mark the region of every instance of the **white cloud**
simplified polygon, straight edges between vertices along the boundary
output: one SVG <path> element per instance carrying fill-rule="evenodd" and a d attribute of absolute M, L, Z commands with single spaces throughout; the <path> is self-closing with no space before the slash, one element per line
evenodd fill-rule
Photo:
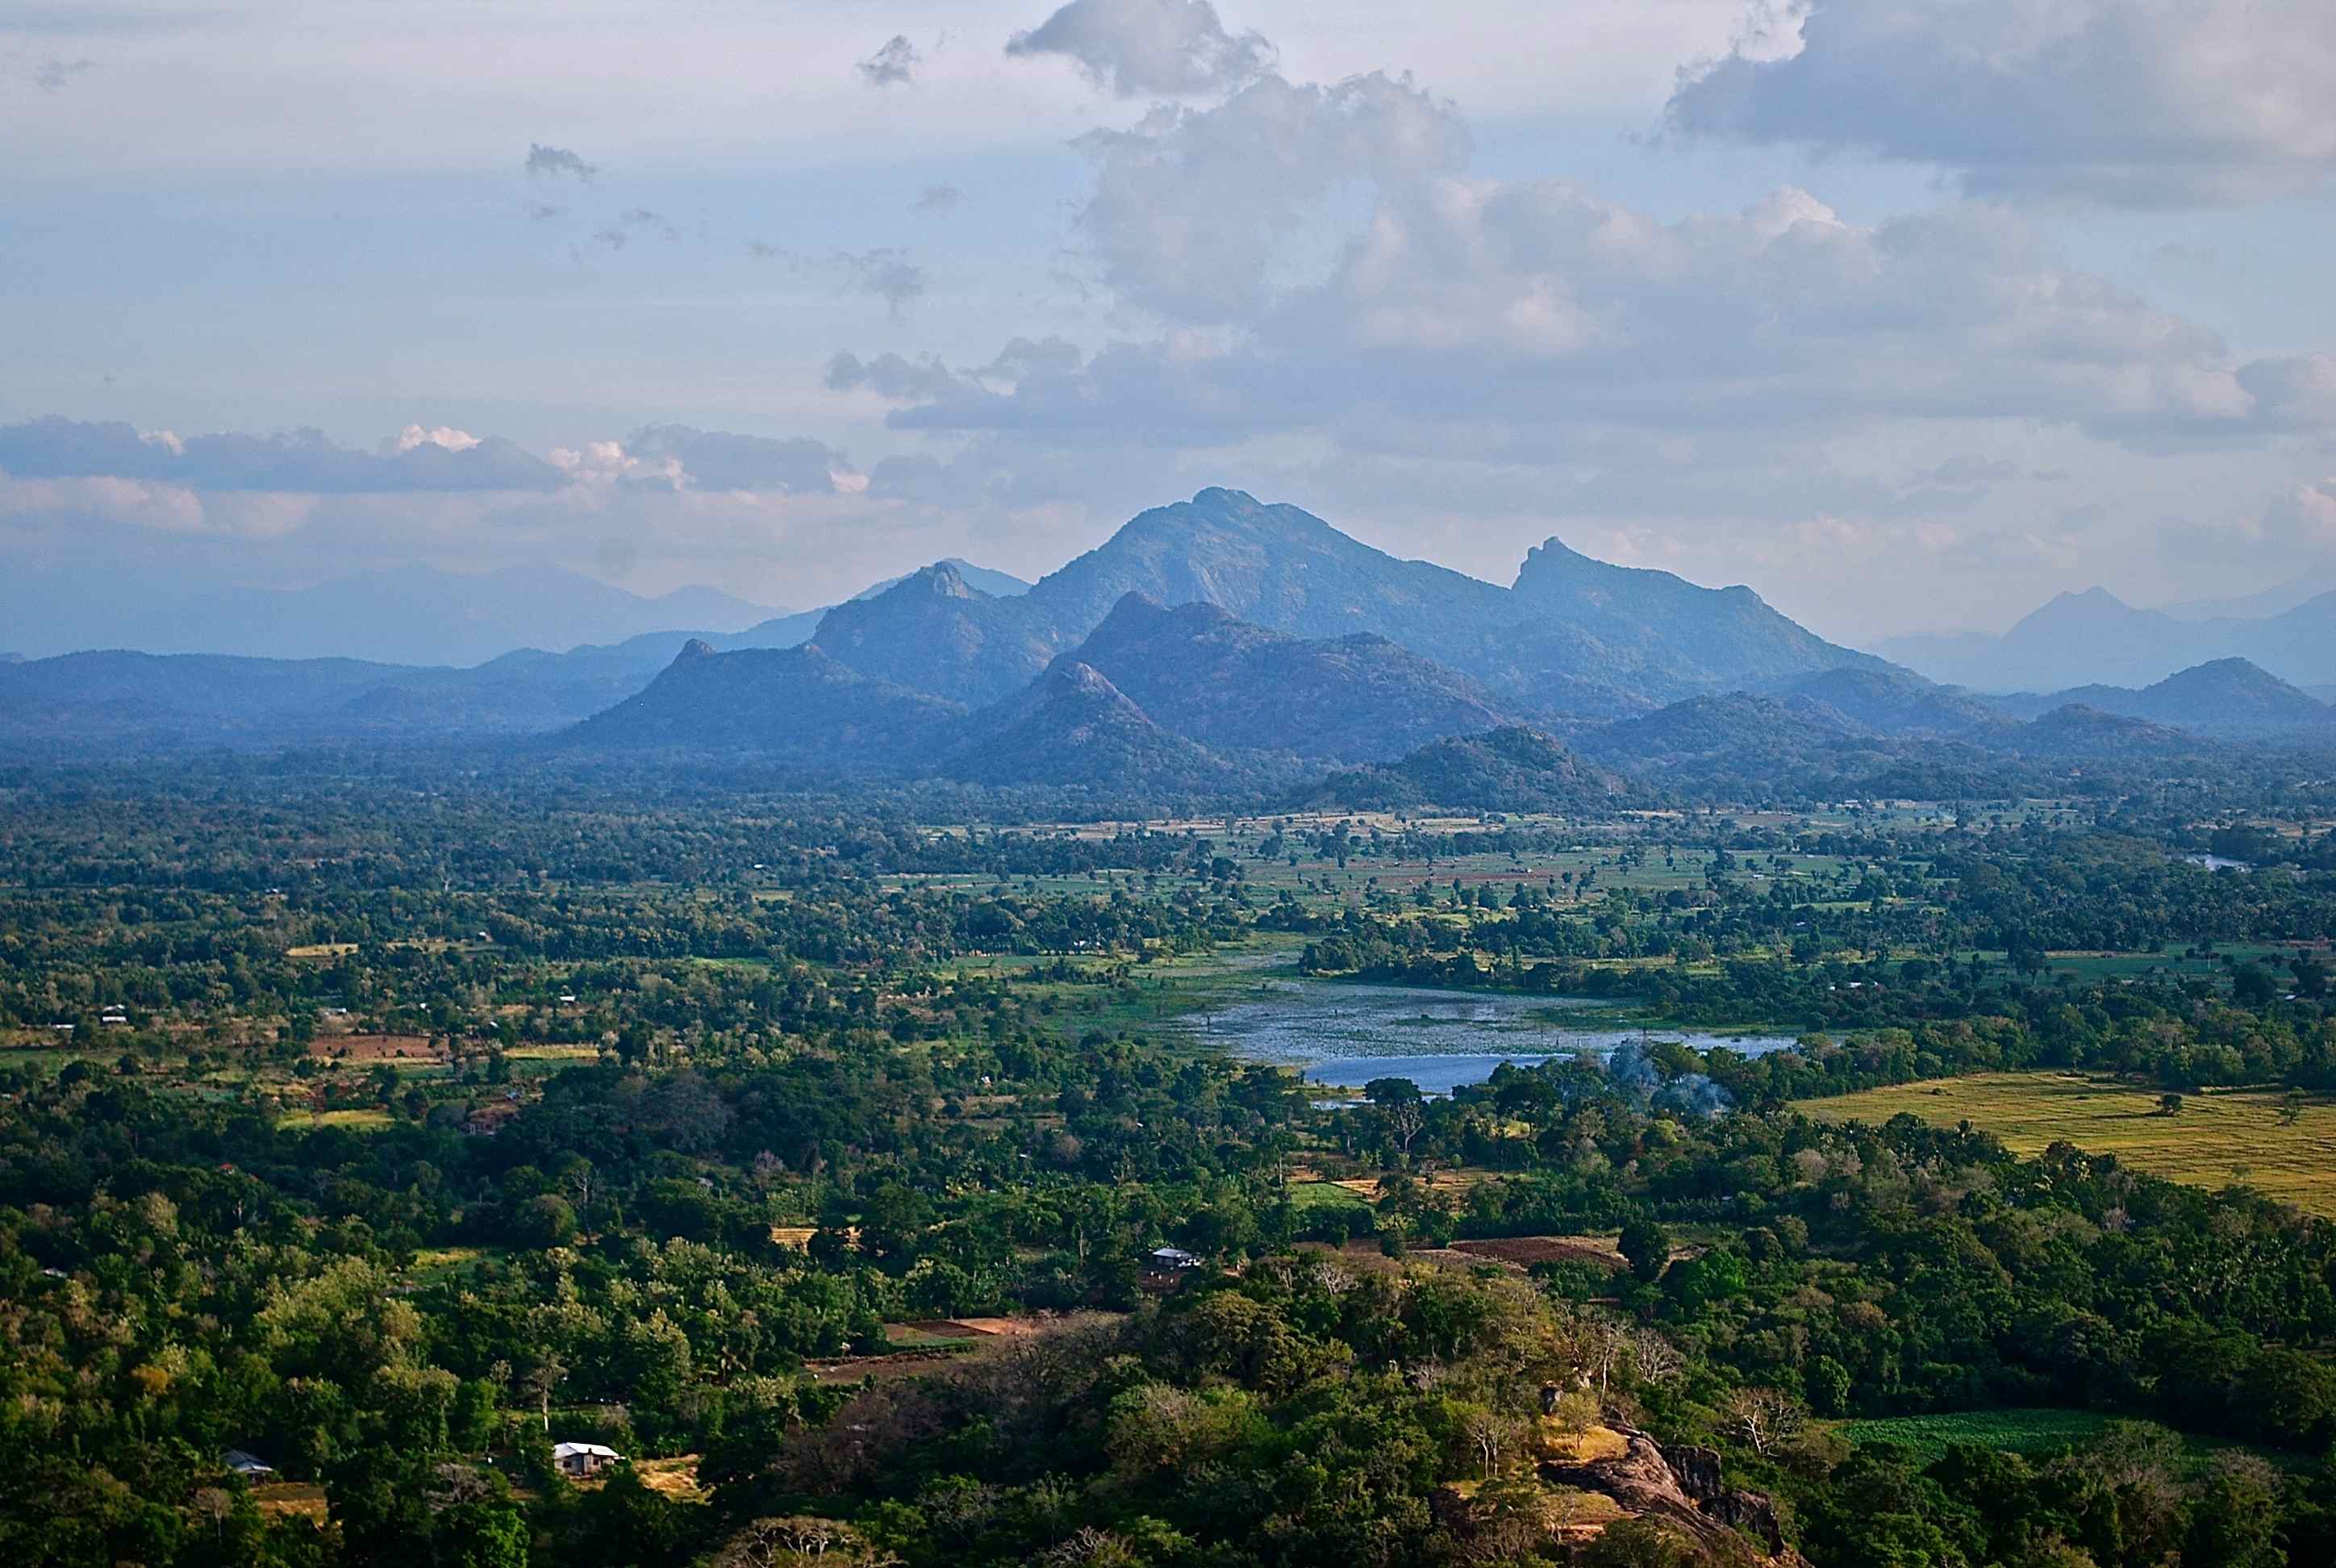
<path fill-rule="evenodd" d="M 1221 93 L 1251 82 L 1273 69 L 1277 56 L 1271 44 L 1259 33 L 1229 34 L 1209 0 L 1071 0 L 1036 29 L 1015 34 L 1005 48 L 1009 56 L 1058 55 L 1072 60 L 1094 84 L 1123 97 L 1147 95 L 1187 96 Z"/>
<path fill-rule="evenodd" d="M 1779 440 L 1804 439 L 1890 420 L 2034 419 L 2138 446 L 2336 426 L 2336 359 L 2309 355 L 2243 363 L 2211 332 L 2058 260 L 2028 226 L 2002 209 L 1960 205 L 1868 227 L 1847 222 L 1804 191 L 1782 190 L 1739 212 L 1665 222 L 1562 180 L 1507 181 L 1445 176 L 1390 182 L 1326 278 L 1278 290 L 1269 286 L 1290 207 L 1284 189 L 1221 204 L 1214 255 L 1244 259 L 1214 276 L 1154 267 L 1130 231 L 1178 222 L 1174 200 L 1143 202 L 1095 222 L 1104 270 L 1134 301 L 1199 322 L 1231 320 L 1222 335 L 1175 334 L 1109 345 L 1078 365 L 1053 365 L 1001 393 L 965 383 L 895 385 L 915 401 L 893 418 L 904 428 L 1052 430 L 1069 441 L 1110 426 L 1145 429 L 1157 439 L 1214 442 L 1237 430 L 1312 429 L 1362 442 L 1379 427 L 1473 426 L 1557 447 L 1584 425 L 1765 430 Z"/>
<path fill-rule="evenodd" d="M 1799 17 L 1799 47 L 1777 56 L 1771 42 L 1742 49 L 1683 79 L 1668 107 L 1669 122 L 1679 131 L 1871 152 L 1954 170 L 1971 193 L 2077 198 L 2138 207 L 2237 204 L 2313 190 L 2336 170 L 2336 6 L 2316 0 L 1812 0 Z"/>
<path fill-rule="evenodd" d="M 454 452 L 465 451 L 482 444 L 482 438 L 449 426 L 425 427 L 415 424 L 405 425 L 399 434 L 384 443 L 384 454 L 402 453 L 423 445 L 430 445 Z"/>
<path fill-rule="evenodd" d="M 0 472 L 0 516 L 7 535 L 34 544 L 56 531 L 77 531 L 92 528 L 199 538 L 258 541 L 282 539 L 303 527 L 315 509 L 316 497 L 244 492 L 202 493 L 183 485 L 104 475 L 25 479 Z"/>
<path fill-rule="evenodd" d="M 2265 528 L 2274 534 L 2321 551 L 2336 546 L 2336 476 L 2298 485 L 2273 504 L 2265 521 Z"/>
<path fill-rule="evenodd" d="M 1095 163 L 1095 186 L 1076 221 L 1105 281 L 1127 301 L 1183 321 L 1209 322 L 1251 317 L 1267 304 L 1293 240 L 1320 217 L 1324 200 L 1353 188 L 1394 190 L 1463 165 L 1469 141 L 1455 111 L 1409 83 L 1376 73 L 1325 87 L 1265 77 L 1214 108 L 1157 108 L 1128 131 L 1095 131 L 1078 143 Z"/>

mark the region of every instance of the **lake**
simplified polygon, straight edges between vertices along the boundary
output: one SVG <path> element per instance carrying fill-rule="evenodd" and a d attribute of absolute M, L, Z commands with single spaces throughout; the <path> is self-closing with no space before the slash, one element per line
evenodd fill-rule
<path fill-rule="evenodd" d="M 1190 1015 L 1180 1022 L 1239 1057 L 1299 1067 L 1308 1082 L 1357 1088 L 1377 1077 L 1408 1077 L 1427 1094 L 1447 1094 L 1456 1086 L 1484 1082 L 1504 1061 L 1525 1066 L 1589 1052 L 1603 1056 L 1641 1037 L 1637 1028 L 1613 1027 L 1603 1018 L 1568 1023 L 1566 1014 L 1601 1007 L 1589 999 L 1521 996 L 1280 979 L 1264 983 L 1256 995 L 1212 1012 Z M 1725 1036 L 1693 1030 L 1649 1031 L 1648 1039 L 1681 1040 L 1699 1051 L 1723 1045 L 1749 1056 L 1794 1044 L 1786 1035 Z"/>

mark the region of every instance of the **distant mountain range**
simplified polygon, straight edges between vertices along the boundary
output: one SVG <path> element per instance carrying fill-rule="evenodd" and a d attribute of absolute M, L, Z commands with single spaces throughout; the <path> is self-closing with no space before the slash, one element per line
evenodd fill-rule
<path fill-rule="evenodd" d="M 1466 679 L 1375 635 L 1310 640 L 1263 630 L 1208 604 L 1168 609 L 1130 591 L 1086 639 L 1013 690 L 977 709 L 848 666 L 826 652 L 826 637 L 796 649 L 719 651 L 695 641 L 641 693 L 570 730 L 560 744 L 578 750 L 740 750 L 832 772 L 939 775 L 977 783 L 1190 789 L 1244 777 L 1294 776 L 1303 763 L 1388 760 L 1439 736 L 1494 728 L 1506 716 Z M 957 632 L 962 586 L 938 567 L 902 585 L 930 609 L 926 632 Z"/>
<path fill-rule="evenodd" d="M 2336 736 L 2336 709 L 2243 658 L 2227 657 L 2192 667 L 2139 690 L 2098 684 L 2042 695 L 2021 693 L 1985 700 L 1992 710 L 2014 718 L 2035 718 L 2053 709 L 2077 704 L 2104 713 L 2211 735 L 2257 735 L 2309 732 L 2324 727 Z"/>
<path fill-rule="evenodd" d="M 2089 685 L 2146 687 L 2181 669 L 2229 658 L 2244 658 L 2283 680 L 2302 686 L 2336 683 L 2336 591 L 2324 591 L 2291 604 L 2284 589 L 2246 599 L 2174 607 L 2169 610 L 2136 609 L 2098 587 L 2078 593 L 2061 593 L 1998 637 L 1981 633 L 1921 634 L 1888 639 L 1874 646 L 1877 653 L 1934 679 L 1986 692 L 2018 692 Z M 2276 613 L 2250 616 L 2232 611 L 2283 605 Z"/>
<path fill-rule="evenodd" d="M 0 620 L 20 649 L 37 654 L 102 649 L 236 655 L 272 658 L 343 657 L 414 666 L 473 665 L 524 648 L 560 650 L 669 629 L 736 631 L 781 613 L 708 587 L 688 587 L 650 599 L 560 569 L 510 569 L 466 577 L 417 566 L 359 575 L 298 590 L 207 587 L 195 593 L 177 576 L 128 570 L 11 572 L 0 584 Z"/>
<path fill-rule="evenodd" d="M 1616 567 L 1582 557 L 1552 540 L 1530 554 L 1514 587 L 1505 589 L 1428 563 L 1401 560 L 1368 546 L 1294 506 L 1263 504 L 1243 492 L 1214 488 L 1135 517 L 1105 542 L 1010 599 L 986 593 L 945 565 L 926 569 L 877 596 L 830 610 L 813 638 L 841 661 L 901 684 L 976 705 L 1003 696 L 1080 642 L 1132 591 L 1163 605 L 1206 603 L 1263 629 L 1316 640 L 1368 633 L 1455 670 L 1518 712 L 1578 720 L 1640 712 L 1687 695 L 1835 667 L 1886 668 L 1883 660 L 1825 642 L 1766 605 L 1749 589 L 1705 589 L 1668 573 Z"/>
<path fill-rule="evenodd" d="M 2017 769 L 2194 756 L 2214 746 L 2195 732 L 2073 701 L 2050 701 L 2025 718 L 1898 670 L 1833 669 L 1789 678 L 1765 690 L 1702 694 L 1632 717 L 1576 728 L 1570 742 L 1533 728 L 1466 677 L 1372 634 L 1307 639 L 1265 630 L 1208 604 L 1166 608 L 1131 591 L 1088 638 L 1014 692 L 976 708 L 848 667 L 814 642 L 793 650 L 720 652 L 695 642 L 644 693 L 561 735 L 560 747 L 579 753 L 748 753 L 833 777 L 945 778 L 982 784 L 1077 787 L 1105 794 L 1269 792 L 1302 803 L 1366 809 L 1582 810 L 1623 799 L 1703 795 L 1757 801 L 1945 765 L 1980 793 L 1998 793 Z M 2165 710 L 2222 706 L 2216 690 L 2252 691 L 2262 707 L 2280 685 L 2247 667 L 2198 671 L 2138 705 Z M 2326 712 L 2304 698 L 2309 725 Z"/>
<path fill-rule="evenodd" d="M 1034 584 L 948 560 L 837 604 L 718 631 L 656 630 L 553 653 L 526 648 L 467 667 L 97 652 L 0 665 L 0 737 L 26 755 L 124 748 L 398 741 L 541 746 L 560 759 L 725 754 L 825 778 L 934 779 L 1161 795 L 1239 793 L 1353 806 L 1562 810 L 1626 797 L 1767 799 L 1815 789 L 1988 794 L 2015 773 L 2041 787 L 2090 767 L 2205 756 L 2221 737 L 2336 745 L 2328 706 L 2244 658 L 2219 658 L 2138 687 L 2095 682 L 1983 697 L 1815 637 L 1742 588 L 1703 589 L 1669 574 L 1600 563 L 1552 540 L 1530 552 L 1510 588 L 1375 550 L 1302 511 L 1216 489 L 1136 517 L 1106 541 Z M 2136 613 L 2099 594 L 2072 597 L 2020 638 L 2081 634 L 2115 654 Z M 2147 631 L 2215 627 L 2158 616 Z"/>

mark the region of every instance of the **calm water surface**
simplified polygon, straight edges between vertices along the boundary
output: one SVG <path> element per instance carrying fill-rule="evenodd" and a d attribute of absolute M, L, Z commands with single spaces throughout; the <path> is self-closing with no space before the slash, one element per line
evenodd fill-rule
<path fill-rule="evenodd" d="M 1244 1058 L 1299 1066 L 1308 1081 L 1354 1088 L 1384 1076 L 1410 1078 L 1426 1093 L 1447 1094 L 1455 1086 L 1484 1082 L 1503 1061 L 1526 1066 L 1590 1052 L 1602 1056 L 1640 1037 L 1640 1031 L 1598 1022 L 1567 1023 L 1565 1014 L 1600 1006 L 1589 999 L 1515 996 L 1297 979 L 1263 981 L 1258 993 L 1225 1008 L 1183 1018 L 1185 1027 Z M 1722 1044 L 1750 1056 L 1791 1046 L 1786 1036 L 1728 1036 L 1675 1030 L 1651 1033 L 1649 1038 L 1681 1040 L 1700 1051 Z"/>

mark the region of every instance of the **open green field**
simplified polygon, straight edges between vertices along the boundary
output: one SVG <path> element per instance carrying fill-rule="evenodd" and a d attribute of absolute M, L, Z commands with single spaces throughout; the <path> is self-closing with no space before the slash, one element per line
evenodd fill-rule
<path fill-rule="evenodd" d="M 1842 1423 L 1836 1429 L 1841 1437 L 1854 1445 L 1890 1443 L 1911 1449 L 1926 1464 L 1942 1456 L 1951 1444 L 1964 1443 L 2038 1457 L 2100 1437 L 2113 1418 L 2092 1410 L 2048 1407 L 2011 1407 L 1932 1415 L 1860 1419 Z M 2216 1453 L 2236 1450 L 2257 1453 L 2282 1466 L 2306 1466 L 2312 1462 L 2304 1456 L 2250 1448 L 2222 1439 L 2185 1434 L 2183 1446 L 2189 1462 L 2201 1465 Z"/>
<path fill-rule="evenodd" d="M 1302 1213 L 1318 1208 L 1347 1208 L 1367 1210 L 1370 1207 L 1369 1198 L 1350 1189 L 1328 1181 L 1304 1181 L 1290 1183 L 1287 1190 L 1293 1206 Z"/>
<path fill-rule="evenodd" d="M 2336 1215 L 2336 1102 L 2309 1100 L 2292 1125 L 2282 1123 L 2281 1091 L 2242 1090 L 2185 1096 L 2178 1115 L 2159 1114 L 2159 1091 L 2108 1078 L 2069 1073 L 1987 1073 L 1893 1086 L 1835 1098 L 1802 1102 L 1799 1108 L 1817 1121 L 1880 1123 L 1903 1111 L 1945 1127 L 1965 1120 L 2000 1137 L 2016 1152 L 2029 1156 L 2060 1140 L 2090 1153 L 2113 1154 L 2134 1168 L 2171 1179 L 2212 1187 L 2243 1183 L 2317 1213 Z"/>
<path fill-rule="evenodd" d="M 377 1131 L 394 1125 L 389 1112 L 375 1107 L 353 1107 L 320 1111 L 287 1110 L 280 1117 L 279 1125 L 288 1129 L 324 1127 L 338 1127 L 363 1132 Z"/>

